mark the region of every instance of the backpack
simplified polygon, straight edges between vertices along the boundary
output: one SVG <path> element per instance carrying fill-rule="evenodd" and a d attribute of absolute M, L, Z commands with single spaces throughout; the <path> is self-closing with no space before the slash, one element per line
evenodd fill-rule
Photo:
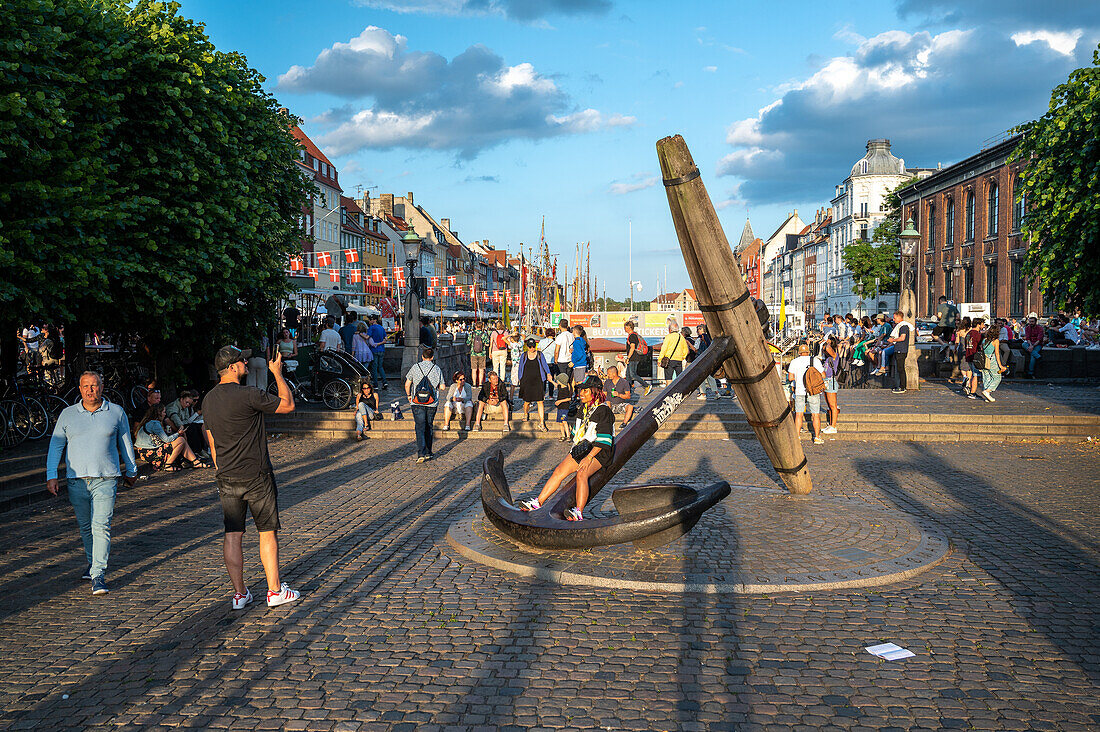
<path fill-rule="evenodd" d="M 987 367 L 987 358 L 984 349 L 984 344 L 981 344 L 974 352 L 971 362 L 972 369 L 981 370 L 985 370 Z"/>
<path fill-rule="evenodd" d="M 646 340 L 639 335 L 638 338 L 638 344 L 635 350 L 640 355 L 645 356 L 649 354 L 650 348 Z"/>
<path fill-rule="evenodd" d="M 588 345 L 587 339 L 584 342 L 585 346 L 586 362 L 586 370 L 592 370 L 594 367 L 594 358 L 592 353 Z"/>
<path fill-rule="evenodd" d="M 471 345 L 471 350 L 475 353 L 479 353 L 483 352 L 484 348 L 484 343 L 481 336 L 481 332 L 475 332 L 472 338 Z"/>
<path fill-rule="evenodd" d="M 411 401 L 414 405 L 429 406 L 436 402 L 436 396 L 435 389 L 429 378 L 430 369 L 426 372 L 421 368 L 422 376 L 413 393 Z"/>
<path fill-rule="evenodd" d="M 507 350 L 507 341 L 505 335 L 503 331 L 496 331 L 495 334 L 495 341 L 494 341 L 496 350 L 500 351 Z"/>
<path fill-rule="evenodd" d="M 825 382 L 821 371 L 814 367 L 811 359 L 811 364 L 806 370 L 803 377 L 803 381 L 808 395 L 812 396 L 822 394 L 825 390 Z"/>

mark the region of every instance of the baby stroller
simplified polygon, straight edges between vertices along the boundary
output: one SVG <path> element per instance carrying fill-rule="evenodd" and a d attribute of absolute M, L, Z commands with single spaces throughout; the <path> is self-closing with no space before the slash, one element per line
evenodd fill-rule
<path fill-rule="evenodd" d="M 371 381 L 369 373 L 365 365 L 358 362 L 349 354 L 343 351 L 327 350 L 309 354 L 312 360 L 311 383 L 299 383 L 293 375 L 284 371 L 288 385 L 296 397 L 308 401 L 321 400 L 329 409 L 336 410 L 346 409 L 352 404 L 361 380 Z M 268 391 L 273 394 L 278 394 L 278 388 L 275 380 L 269 380 Z"/>

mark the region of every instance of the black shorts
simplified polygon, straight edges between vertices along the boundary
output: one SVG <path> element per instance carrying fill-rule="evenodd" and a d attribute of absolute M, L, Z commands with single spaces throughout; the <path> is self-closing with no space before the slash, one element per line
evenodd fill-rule
<path fill-rule="evenodd" d="M 953 328 L 946 326 L 935 326 L 932 331 L 933 336 L 936 337 L 946 339 L 946 337 L 950 335 L 953 330 Z"/>
<path fill-rule="evenodd" d="M 272 473 L 265 472 L 249 478 L 217 477 L 217 483 L 224 516 L 225 533 L 241 533 L 245 532 L 246 512 L 250 510 L 257 530 L 261 532 L 280 530 L 277 500 L 277 489 Z"/>

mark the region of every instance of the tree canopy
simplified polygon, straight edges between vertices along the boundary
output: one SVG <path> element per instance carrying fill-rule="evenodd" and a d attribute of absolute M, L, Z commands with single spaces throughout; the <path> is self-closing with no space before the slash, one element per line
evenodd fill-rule
<path fill-rule="evenodd" d="M 1090 315 L 1100 314 L 1100 53 L 1100 48 L 1093 53 L 1093 65 L 1073 71 L 1066 82 L 1053 90 L 1048 111 L 1040 119 L 1021 125 L 1023 138 L 1013 157 L 1027 161 L 1021 175 L 1024 184 L 1017 194 L 1025 196 L 1026 212 L 1022 228 L 1030 243 L 1024 265 L 1037 278 L 1045 300 L 1060 308 L 1079 307 Z"/>
<path fill-rule="evenodd" d="M 285 264 L 289 253 L 299 250 L 301 207 L 311 190 L 296 166 L 300 146 L 289 132 L 293 120 L 261 86 L 263 79 L 240 54 L 217 51 L 200 25 L 178 15 L 179 3 L 108 0 L 8 0 L 0 17 L 0 163 L 6 172 L 0 186 L 0 207 L 6 212 L 0 224 L 0 307 L 8 322 L 34 317 L 78 324 L 83 329 L 138 333 L 155 349 L 170 343 L 177 350 L 257 336 L 255 325 L 269 320 L 275 300 L 286 292 Z"/>

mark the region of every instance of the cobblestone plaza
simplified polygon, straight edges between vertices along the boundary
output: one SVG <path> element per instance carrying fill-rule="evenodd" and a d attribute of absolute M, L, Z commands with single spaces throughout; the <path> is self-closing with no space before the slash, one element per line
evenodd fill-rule
<path fill-rule="evenodd" d="M 641 729 L 870 728 L 1090 729 L 1100 725 L 1098 632 L 1100 520 L 1096 513 L 1100 473 L 1095 444 L 905 444 L 848 442 L 806 447 L 821 499 L 857 499 L 877 510 L 903 512 L 937 527 L 951 543 L 945 560 L 916 576 L 887 586 L 816 592 L 760 594 L 650 592 L 557 584 L 485 567 L 462 558 L 445 540 L 450 525 L 476 505 L 480 461 L 498 445 L 483 440 L 446 442 L 433 463 L 414 465 L 415 446 L 396 440 L 371 440 L 362 445 L 283 438 L 272 445 L 281 492 L 284 577 L 304 592 L 300 603 L 270 611 L 261 605 L 233 614 L 221 554 L 221 517 L 209 472 L 154 478 L 121 493 L 116 510 L 110 594 L 94 598 L 79 577 L 83 565 L 71 509 L 61 499 L 0 513 L 3 578 L 0 697 L 4 699 L 0 728 L 145 728 L 153 725 L 243 729 L 423 729 L 488 727 Z M 736 483 L 774 487 L 764 454 L 754 441 L 665 441 L 646 446 L 613 482 L 722 478 Z M 521 441 L 503 443 L 515 492 L 533 489 L 559 459 L 556 443 Z M 863 647 L 887 641 L 912 649 L 915 658 L 880 662 Z M 246 577 L 254 589 L 263 585 L 252 528 L 246 538 Z"/>

